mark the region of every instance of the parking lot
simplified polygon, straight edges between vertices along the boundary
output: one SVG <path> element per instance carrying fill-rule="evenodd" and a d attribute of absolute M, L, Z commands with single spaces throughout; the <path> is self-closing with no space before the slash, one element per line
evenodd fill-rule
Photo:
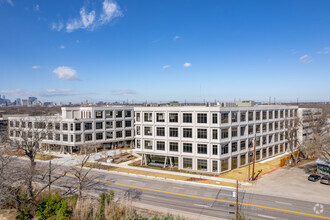
<path fill-rule="evenodd" d="M 315 182 L 308 181 L 307 179 L 309 175 L 308 170 L 315 162 L 307 164 L 300 167 L 291 168 L 282 168 L 275 171 L 271 173 L 265 175 L 258 179 L 251 189 L 253 192 L 277 196 L 303 200 L 308 201 L 319 203 L 325 203 L 330 204 L 330 186 L 322 184 L 321 185 L 319 181 Z"/>

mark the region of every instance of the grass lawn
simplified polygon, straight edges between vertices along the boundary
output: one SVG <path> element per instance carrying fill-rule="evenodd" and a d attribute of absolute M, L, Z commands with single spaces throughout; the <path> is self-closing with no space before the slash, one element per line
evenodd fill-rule
<path fill-rule="evenodd" d="M 35 159 L 42 160 L 50 160 L 58 158 L 62 158 L 60 157 L 55 156 L 51 155 L 41 154 L 36 154 Z"/>

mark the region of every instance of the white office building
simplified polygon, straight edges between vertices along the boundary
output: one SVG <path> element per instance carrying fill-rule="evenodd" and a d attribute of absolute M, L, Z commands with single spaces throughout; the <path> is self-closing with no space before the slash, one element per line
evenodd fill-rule
<path fill-rule="evenodd" d="M 298 127 L 298 139 L 299 143 L 303 143 L 306 139 L 311 138 L 312 138 L 313 129 L 315 129 L 318 125 L 319 121 L 318 120 L 322 117 L 322 113 L 323 113 L 321 108 L 299 108 L 298 111 L 299 124 Z"/>
<path fill-rule="evenodd" d="M 168 165 L 172 166 L 176 166 L 180 169 L 191 170 L 200 172 L 211 172 L 218 173 L 227 171 L 247 164 L 249 160 L 248 155 L 249 150 L 253 151 L 254 138 L 256 135 L 256 161 L 263 160 L 285 152 L 288 144 L 285 138 L 285 124 L 297 116 L 298 107 L 294 106 L 270 105 L 254 105 L 252 102 L 251 106 L 234 107 L 206 106 L 170 106 L 148 107 L 135 107 L 135 144 L 136 152 L 143 154 L 143 163 L 150 163 L 154 165 L 164 166 Z"/>
<path fill-rule="evenodd" d="M 125 146 L 129 146 L 133 147 L 134 143 L 134 116 L 133 107 L 127 107 L 120 106 L 116 107 L 63 107 L 61 116 L 22 117 L 9 117 L 9 137 L 13 140 L 19 141 L 22 140 L 22 135 L 33 136 L 33 131 L 44 130 L 46 135 L 40 144 L 44 150 L 52 150 L 71 153 L 78 150 L 80 145 L 87 144 L 98 144 L 102 147 L 111 148 L 109 149 Z"/>

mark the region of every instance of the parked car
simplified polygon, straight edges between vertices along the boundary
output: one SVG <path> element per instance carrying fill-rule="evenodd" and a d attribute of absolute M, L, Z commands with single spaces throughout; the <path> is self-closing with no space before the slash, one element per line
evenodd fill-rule
<path fill-rule="evenodd" d="M 330 176 L 329 175 L 325 175 L 327 176 L 324 176 L 321 178 L 320 183 L 328 185 L 330 185 Z"/>
<path fill-rule="evenodd" d="M 318 181 L 321 177 L 319 175 L 315 174 L 311 174 L 308 178 L 309 181 L 313 181 L 314 182 Z"/>

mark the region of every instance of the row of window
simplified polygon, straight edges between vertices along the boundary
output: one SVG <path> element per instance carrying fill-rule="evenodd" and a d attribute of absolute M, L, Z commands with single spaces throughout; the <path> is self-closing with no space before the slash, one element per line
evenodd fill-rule
<path fill-rule="evenodd" d="M 208 160 L 204 159 L 196 159 L 197 165 L 196 163 L 197 170 L 204 171 L 219 172 L 219 170 L 222 172 L 230 169 L 229 165 L 231 161 L 231 169 L 233 169 L 246 165 L 249 161 L 251 162 L 253 160 L 252 155 L 248 156 L 248 154 L 242 154 L 235 157 L 220 160 L 211 160 L 211 167 L 209 171 L 208 167 Z M 256 160 L 264 159 L 275 155 L 284 152 L 284 146 L 282 145 L 276 145 L 276 146 L 263 149 L 256 151 Z M 192 158 L 188 158 L 184 157 L 182 161 L 182 168 L 192 170 L 193 168 L 193 163 L 194 159 Z"/>
<path fill-rule="evenodd" d="M 276 110 L 274 111 L 258 111 L 238 112 L 216 113 L 212 113 L 211 118 L 211 122 L 214 124 L 218 124 L 219 118 L 220 113 L 220 123 L 235 123 L 239 121 L 244 123 L 246 120 L 250 121 L 254 121 L 276 119 L 281 118 L 288 117 L 289 111 L 292 118 L 294 113 L 295 117 L 297 115 L 296 110 Z M 154 122 L 165 122 L 166 116 L 165 118 L 165 113 L 160 113 L 145 112 L 143 115 L 143 122 L 153 122 L 153 113 L 156 117 Z M 197 123 L 205 124 L 208 123 L 208 113 L 197 113 L 196 119 Z M 168 113 L 168 123 L 179 123 L 179 113 Z M 193 113 L 182 113 L 182 123 L 192 123 L 193 119 Z M 137 112 L 135 118 L 137 122 L 141 122 L 141 113 Z"/>
<path fill-rule="evenodd" d="M 228 128 L 226 129 L 220 129 L 220 137 L 221 139 L 225 139 L 229 138 L 229 134 L 231 134 L 231 137 L 245 136 L 247 134 L 251 135 L 254 134 L 254 126 L 250 125 L 249 127 L 248 125 L 248 130 L 246 130 L 246 126 Z M 197 128 L 196 130 L 197 138 L 200 139 L 207 139 L 208 137 L 208 129 L 204 128 Z M 185 138 L 193 138 L 193 128 L 182 128 L 182 137 Z M 168 136 L 171 137 L 179 137 L 179 128 L 173 127 L 169 127 L 168 130 Z M 156 127 L 156 132 L 155 136 L 163 137 L 166 136 L 165 131 L 166 133 L 166 128 L 164 127 Z M 153 134 L 153 127 L 145 126 L 144 129 L 143 134 L 146 136 L 152 136 Z M 217 140 L 219 136 L 218 135 L 219 129 L 211 129 L 211 138 Z M 140 126 L 136 126 L 136 135 L 141 135 L 141 128 Z M 261 133 L 260 130 L 261 125 L 256 125 L 256 131 L 255 133 L 257 134 Z M 268 130 L 263 128 L 263 133 L 268 132 L 266 131 Z M 269 131 L 272 131 L 271 127 L 269 125 Z M 284 139 L 281 136 L 280 140 Z M 274 130 L 278 130 L 278 126 L 277 128 Z"/>
<path fill-rule="evenodd" d="M 63 131 L 69 130 L 73 131 L 73 130 L 77 131 L 81 131 L 83 125 L 84 130 L 92 130 L 94 124 L 96 130 L 97 129 L 101 129 L 105 128 L 106 129 L 121 128 L 125 127 L 126 128 L 132 127 L 133 125 L 131 120 L 127 120 L 125 121 L 115 121 L 95 122 L 74 123 L 54 123 L 36 122 L 34 123 L 34 127 L 37 129 L 46 129 L 46 125 L 48 130 L 53 130 L 51 129 L 55 128 L 55 130 L 61 130 L 61 126 Z M 22 121 L 21 123 L 21 127 L 24 128 L 28 128 L 32 129 L 33 127 L 33 123 L 31 122 L 27 122 Z M 15 121 L 15 127 L 20 127 L 20 125 L 19 121 Z M 12 126 L 9 127 L 14 127 L 14 125 L 13 121 L 11 121 Z"/>
<path fill-rule="evenodd" d="M 95 111 L 95 118 L 98 119 L 109 118 L 113 118 L 113 117 L 115 113 L 115 118 L 123 118 L 123 114 L 125 117 L 125 118 L 129 118 L 132 117 L 132 111 L 130 110 L 124 110 L 126 111 L 120 110 L 113 111 L 111 110 L 103 110 L 105 111 L 97 110 L 99 111 Z"/>
<path fill-rule="evenodd" d="M 197 146 L 194 151 L 198 154 L 209 154 L 208 149 L 212 151 L 210 153 L 210 154 L 215 155 L 224 155 L 229 153 L 229 152 L 233 153 L 246 150 L 247 147 L 251 148 L 253 147 L 253 143 L 252 139 L 250 140 L 244 140 L 235 142 L 227 143 L 219 145 L 211 145 L 211 149 L 208 146 L 208 144 L 197 144 Z M 182 143 L 182 145 L 180 149 L 179 148 L 179 143 L 177 142 L 168 142 L 168 151 L 175 152 L 190 153 L 194 153 L 193 150 L 193 144 L 191 143 Z M 166 145 L 165 141 L 156 141 L 156 143 L 155 150 L 160 151 L 165 151 L 166 149 Z M 153 150 L 153 141 L 149 140 L 144 140 L 144 144 L 143 148 L 147 150 Z M 136 143 L 136 148 L 139 149 L 141 148 L 141 140 L 137 140 Z M 283 146 L 283 144 L 281 144 L 277 146 Z M 261 145 L 257 145 L 255 146 L 259 146 Z"/>
<path fill-rule="evenodd" d="M 95 133 L 95 137 L 93 137 L 93 133 L 79 134 L 72 135 L 62 134 L 55 134 L 55 136 L 51 134 L 48 135 L 48 140 L 50 140 L 61 141 L 61 135 L 62 137 L 62 141 L 64 142 L 69 142 L 68 137 L 70 137 L 70 142 L 78 142 L 76 143 L 82 142 L 82 137 L 84 137 L 84 141 L 86 142 L 93 141 L 102 140 L 106 140 L 118 138 L 124 138 L 123 134 L 126 137 L 132 137 L 132 132 L 131 130 L 127 130 L 125 131 L 118 131 L 114 132 L 114 131 L 105 132 Z M 75 139 L 74 141 L 74 137 L 75 135 Z"/>

